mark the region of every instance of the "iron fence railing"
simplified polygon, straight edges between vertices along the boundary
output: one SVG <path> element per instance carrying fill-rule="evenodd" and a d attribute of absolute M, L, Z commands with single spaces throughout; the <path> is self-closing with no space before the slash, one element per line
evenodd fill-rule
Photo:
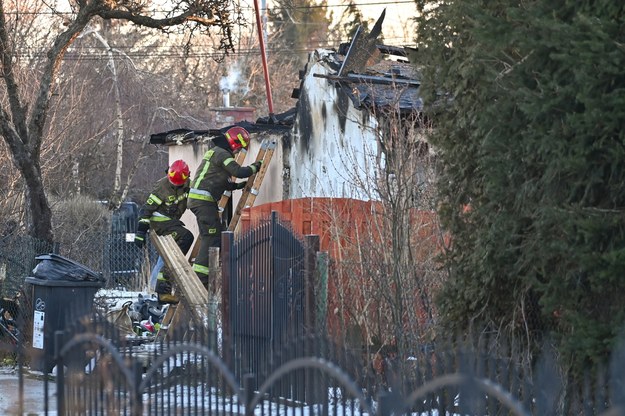
<path fill-rule="evenodd" d="M 316 300 L 303 289 L 324 286 L 310 277 L 316 259 L 308 250 L 317 240 L 293 241 L 279 248 L 270 245 L 278 234 L 282 244 L 289 239 L 279 229 L 261 230 L 249 242 L 242 238 L 240 246 L 226 244 L 223 249 L 240 264 L 228 272 L 234 279 L 231 287 L 224 289 L 230 304 L 238 302 L 238 316 L 227 310 L 229 327 L 221 324 L 213 331 L 186 325 L 168 330 L 168 337 L 146 339 L 121 333 L 118 326 L 100 314 L 73 321 L 54 334 L 53 354 L 44 354 L 43 368 L 57 368 L 54 383 L 44 383 L 45 414 L 211 415 L 215 414 L 306 415 L 434 415 L 451 414 L 474 415 L 593 415 L 624 414 L 621 406 L 625 401 L 625 350 L 615 350 L 611 367 L 580 379 L 562 372 L 555 353 L 528 358 L 513 345 L 507 345 L 498 333 L 487 341 L 483 333 L 457 341 L 439 334 L 424 346 L 415 338 L 398 348 L 392 344 L 372 352 L 368 347 L 345 343 L 343 337 L 332 338 L 317 325 L 318 304 L 323 302 L 322 295 Z M 43 247 L 25 237 L 4 237 L 0 246 L 3 297 L 12 298 L 32 272 L 36 255 L 55 251 L 103 275 L 106 287 L 144 288 L 157 257 L 153 248 L 138 250 L 132 242 L 109 234 L 82 239 L 82 246 Z M 13 355 L 21 376 L 25 360 L 31 359 L 21 347 L 34 339 L 24 334 L 34 324 L 5 313 L 0 350 Z M 20 307 L 32 318 L 35 306 L 22 303 Z M 262 252 L 254 255 L 248 248 L 259 246 Z M 250 349 L 241 347 L 254 344 L 255 338 L 262 338 Z M 207 315 L 216 312 L 207 305 Z M 270 261 L 275 255 L 281 262 Z M 252 280 L 257 275 L 265 280 Z"/>
<path fill-rule="evenodd" d="M 625 389 L 622 383 L 623 363 L 615 359 L 611 368 L 600 376 L 593 375 L 578 383 L 566 382 L 558 372 L 554 354 L 544 354 L 532 369 L 518 364 L 524 361 L 509 346 L 447 340 L 428 353 L 407 357 L 391 357 L 384 368 L 386 382 L 381 382 L 379 369 L 369 368 L 359 356 L 321 335 L 309 335 L 292 339 L 267 357 L 272 364 L 266 373 L 237 376 L 223 355 L 231 354 L 228 339 L 221 339 L 219 333 L 207 331 L 181 332 L 158 342 L 138 345 L 125 338 L 101 317 L 96 316 L 87 324 L 81 324 L 57 334 L 54 364 L 58 368 L 55 379 L 46 384 L 48 414 L 70 415 L 81 414 L 169 415 L 178 414 L 209 415 L 361 415 L 509 415 L 523 416 L 538 415 L 621 415 Z M 220 345 L 215 350 L 208 345 Z"/>

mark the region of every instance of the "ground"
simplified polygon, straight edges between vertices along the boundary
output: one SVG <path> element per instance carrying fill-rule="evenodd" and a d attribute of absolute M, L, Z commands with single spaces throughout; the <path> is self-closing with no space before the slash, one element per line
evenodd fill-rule
<path fill-rule="evenodd" d="M 0 367 L 0 408 L 0 415 L 17 415 L 19 408 L 19 381 L 17 368 L 13 367 Z M 45 383 L 43 379 L 43 374 L 27 372 L 24 376 L 24 391 L 23 404 L 24 415 L 33 416 L 45 415 Z M 48 415 L 51 416 L 57 415 L 56 410 L 56 387 L 53 381 L 49 381 L 49 404 Z"/>

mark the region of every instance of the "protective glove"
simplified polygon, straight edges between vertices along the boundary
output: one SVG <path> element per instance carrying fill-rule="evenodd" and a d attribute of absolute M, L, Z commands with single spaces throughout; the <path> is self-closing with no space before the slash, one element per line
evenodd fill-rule
<path fill-rule="evenodd" d="M 143 248 L 145 244 L 145 241 L 147 237 L 147 232 L 143 231 L 137 231 L 135 234 L 134 244 L 139 248 Z"/>
<path fill-rule="evenodd" d="M 243 181 L 235 184 L 235 189 L 240 190 L 245 188 L 247 184 L 247 181 Z"/>
<path fill-rule="evenodd" d="M 259 171 L 262 165 L 262 160 L 260 160 L 255 162 L 250 165 L 251 166 L 255 169 L 255 173 Z"/>
<path fill-rule="evenodd" d="M 134 242 L 137 247 L 142 248 L 145 244 L 146 239 L 147 237 L 147 233 L 150 225 L 142 222 L 139 222 L 135 236 Z"/>

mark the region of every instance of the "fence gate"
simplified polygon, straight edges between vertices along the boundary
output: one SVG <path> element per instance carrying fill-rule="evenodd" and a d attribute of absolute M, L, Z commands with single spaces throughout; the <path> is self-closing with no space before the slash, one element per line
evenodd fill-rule
<path fill-rule="evenodd" d="M 223 333 L 230 351 L 224 351 L 225 357 L 235 375 L 240 377 L 246 374 L 267 374 L 271 364 L 270 359 L 279 348 L 281 343 L 314 330 L 314 292 L 315 260 L 319 245 L 319 236 L 306 236 L 302 241 L 287 227 L 279 222 L 277 213 L 273 212 L 269 220 L 248 232 L 235 241 L 232 233 L 224 233 L 222 248 L 223 273 L 222 300 L 224 304 Z"/>

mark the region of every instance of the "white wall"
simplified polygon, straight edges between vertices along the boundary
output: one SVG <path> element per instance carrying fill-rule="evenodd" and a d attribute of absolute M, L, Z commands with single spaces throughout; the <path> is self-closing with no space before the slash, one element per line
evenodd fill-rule
<path fill-rule="evenodd" d="M 169 164 L 176 160 L 182 159 L 188 164 L 191 172 L 191 178 L 194 178 L 197 169 L 204 153 L 208 149 L 207 145 L 193 143 L 195 144 L 169 145 Z M 181 219 L 196 238 L 198 234 L 198 229 L 194 214 L 190 210 L 186 210 Z"/>
<path fill-rule="evenodd" d="M 308 67 L 301 90 L 297 121 L 293 131 L 293 141 L 290 153 L 287 157 L 291 169 L 289 198 L 312 197 L 343 197 L 367 200 L 372 198 L 368 188 L 373 175 L 377 153 L 376 128 L 377 124 L 375 120 L 354 107 L 351 101 L 344 96 L 340 97 L 332 81 L 313 75 L 336 75 L 335 70 L 329 68 L 325 62 L 331 52 L 319 50 L 310 55 Z M 344 128 L 340 128 L 343 120 Z"/>

